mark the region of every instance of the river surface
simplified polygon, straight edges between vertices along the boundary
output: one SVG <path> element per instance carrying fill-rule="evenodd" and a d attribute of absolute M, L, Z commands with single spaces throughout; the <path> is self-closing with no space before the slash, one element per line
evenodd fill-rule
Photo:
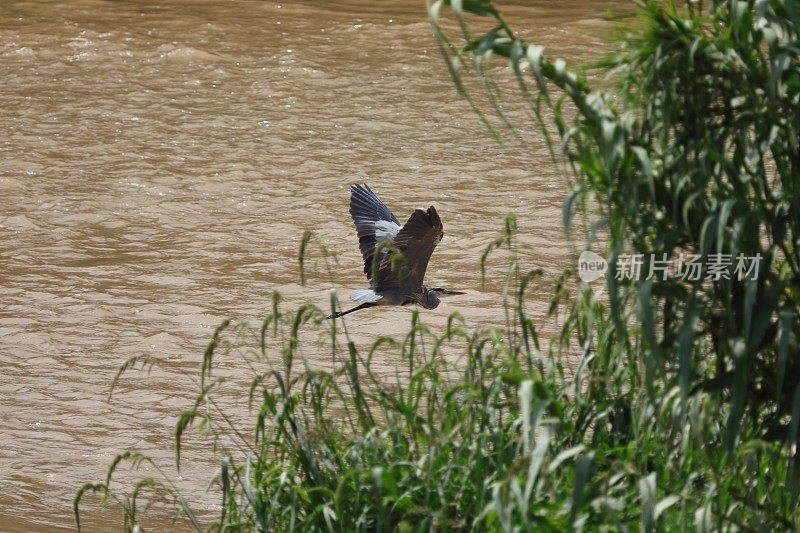
<path fill-rule="evenodd" d="M 457 308 L 471 326 L 503 323 L 500 289 L 504 272 L 501 260 L 490 264 L 485 287 L 480 285 L 479 258 L 486 245 L 500 235 L 505 213 L 517 213 L 521 240 L 532 247 L 525 260 L 547 274 L 530 294 L 532 310 L 543 318 L 553 279 L 569 264 L 560 215 L 566 179 L 531 126 L 525 130 L 527 145 L 494 143 L 464 101 L 457 96 L 431 34 L 423 1 L 368 2 L 364 0 L 287 2 L 168 0 L 4 1 L 0 3 L 0 312 L 0 531 L 45 531 L 73 527 L 72 500 L 82 482 L 101 482 L 114 455 L 130 448 L 150 455 L 203 517 L 215 512 L 216 494 L 204 491 L 219 463 L 206 440 L 189 438 L 179 475 L 174 466 L 174 426 L 179 412 L 191 406 L 197 388 L 182 372 L 194 375 L 215 326 L 231 315 L 256 324 L 270 309 L 272 291 L 280 290 L 289 308 L 308 301 L 327 308 L 329 289 L 336 286 L 344 300 L 350 289 L 366 286 L 348 210 L 348 188 L 354 182 L 368 182 L 403 222 L 415 207 L 435 204 L 444 222 L 446 235 L 433 256 L 426 281 L 469 292 L 421 315 L 435 329 Z M 602 21 L 606 1 L 506 2 L 507 18 L 550 51 L 576 63 L 595 58 L 609 25 Z M 358 345 L 367 345 L 376 333 L 402 334 L 409 324 L 410 310 L 380 308 L 350 315 L 347 325 Z M 339 258 L 331 277 L 311 259 L 308 286 L 300 286 L 297 256 L 301 236 L 308 228 Z M 119 530 L 118 510 L 89 497 L 83 512 L 87 530 Z M 110 385 L 121 364 L 134 355 L 158 356 L 168 365 L 127 375 L 109 402 Z M 231 356 L 224 364 L 228 373 L 249 375 L 250 367 Z M 170 529 L 168 513 L 156 511 L 155 528 Z M 145 468 L 137 474 L 124 467 L 122 480 L 154 474 Z M 243 419 L 249 416 L 244 403 L 231 403 Z M 327 352 L 321 347 L 317 362 L 325 366 Z M 304 354 L 315 363 L 313 341 Z"/>

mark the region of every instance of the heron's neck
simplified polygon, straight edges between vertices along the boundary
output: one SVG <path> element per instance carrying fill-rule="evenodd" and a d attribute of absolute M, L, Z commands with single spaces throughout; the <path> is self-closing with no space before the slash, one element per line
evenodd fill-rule
<path fill-rule="evenodd" d="M 423 285 L 419 294 L 418 301 L 419 305 L 424 306 L 422 307 L 427 307 L 427 301 L 428 297 L 429 289 Z"/>
<path fill-rule="evenodd" d="M 427 309 L 433 309 L 437 307 L 439 303 L 439 300 L 437 296 L 436 291 L 429 289 L 423 285 L 420 299 L 419 304 L 423 307 Z"/>

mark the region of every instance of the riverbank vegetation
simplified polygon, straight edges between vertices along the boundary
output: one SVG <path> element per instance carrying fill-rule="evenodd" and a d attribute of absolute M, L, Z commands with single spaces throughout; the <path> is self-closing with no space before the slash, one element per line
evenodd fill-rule
<path fill-rule="evenodd" d="M 415 312 L 405 338 L 378 337 L 369 348 L 359 347 L 314 305 L 286 311 L 276 294 L 273 309 L 253 336 L 252 353 L 258 362 L 248 391 L 254 414 L 251 428 L 235 428 L 213 399 L 222 380 L 213 370 L 234 327 L 227 321 L 216 332 L 203 360 L 196 406 L 182 415 L 175 430 L 178 453 L 184 433 L 197 426 L 213 438 L 222 461 L 216 485 L 222 507 L 211 530 L 425 531 L 430 530 L 797 530 L 800 526 L 800 234 L 800 70 L 797 47 L 800 9 L 785 1 L 640 2 L 639 19 L 619 37 L 618 50 L 592 68 L 612 74 L 604 88 L 593 88 L 587 79 L 535 44 L 524 43 L 489 1 L 476 0 L 433 3 L 429 9 L 434 32 L 457 88 L 486 122 L 514 130 L 517 126 L 496 102 L 490 62 L 506 61 L 529 115 L 549 136 L 553 152 L 573 172 L 563 208 L 566 228 L 580 216 L 591 230 L 586 244 L 608 257 L 609 275 L 588 286 L 568 271 L 553 297 L 551 313 L 560 312 L 562 328 L 556 335 L 542 335 L 526 312 L 526 290 L 541 280 L 516 252 L 514 217 L 486 252 L 505 255 L 509 266 L 503 290 L 507 321 L 504 329 L 469 328 L 456 312 L 442 331 L 432 331 Z M 76 519 L 89 491 L 123 504 L 127 530 L 141 527 L 140 498 L 156 493 L 174 500 L 191 525 L 203 529 L 187 502 L 163 478 L 145 478 L 126 494 L 108 490 L 116 468 L 128 461 L 139 464 L 149 459 L 131 452 L 116 458 L 105 482 L 85 485 L 75 498 Z M 303 358 L 300 347 L 324 329 L 333 366 L 322 370 Z M 376 353 L 402 361 L 402 371 L 393 380 L 377 373 L 372 362 Z M 471 34 L 472 16 L 494 21 L 490 32 Z M 640 255 L 640 276 L 621 276 L 632 257 Z M 440 21 L 453 16 L 462 34 L 448 35 Z M 120 373 L 155 361 L 139 357 L 128 362 Z M 576 368 L 564 368 L 567 353 L 580 356 Z M 485 93 L 474 95 L 466 79 L 478 80 Z M 691 275 L 689 263 L 700 264 L 698 276 Z"/>

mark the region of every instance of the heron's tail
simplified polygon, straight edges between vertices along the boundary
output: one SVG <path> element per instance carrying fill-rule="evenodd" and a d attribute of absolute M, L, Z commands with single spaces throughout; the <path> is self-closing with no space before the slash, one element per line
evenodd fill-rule
<path fill-rule="evenodd" d="M 356 302 L 376 302 L 384 297 L 383 296 L 370 289 L 357 289 L 353 290 L 350 296 L 350 300 Z"/>

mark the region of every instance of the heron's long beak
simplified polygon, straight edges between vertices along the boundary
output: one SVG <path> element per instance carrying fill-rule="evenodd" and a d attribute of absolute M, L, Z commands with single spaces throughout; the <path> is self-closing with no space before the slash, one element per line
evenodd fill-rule
<path fill-rule="evenodd" d="M 466 292 L 462 291 L 457 291 L 445 289 L 441 289 L 440 291 L 437 291 L 440 296 L 446 296 L 463 295 L 467 294 Z"/>

